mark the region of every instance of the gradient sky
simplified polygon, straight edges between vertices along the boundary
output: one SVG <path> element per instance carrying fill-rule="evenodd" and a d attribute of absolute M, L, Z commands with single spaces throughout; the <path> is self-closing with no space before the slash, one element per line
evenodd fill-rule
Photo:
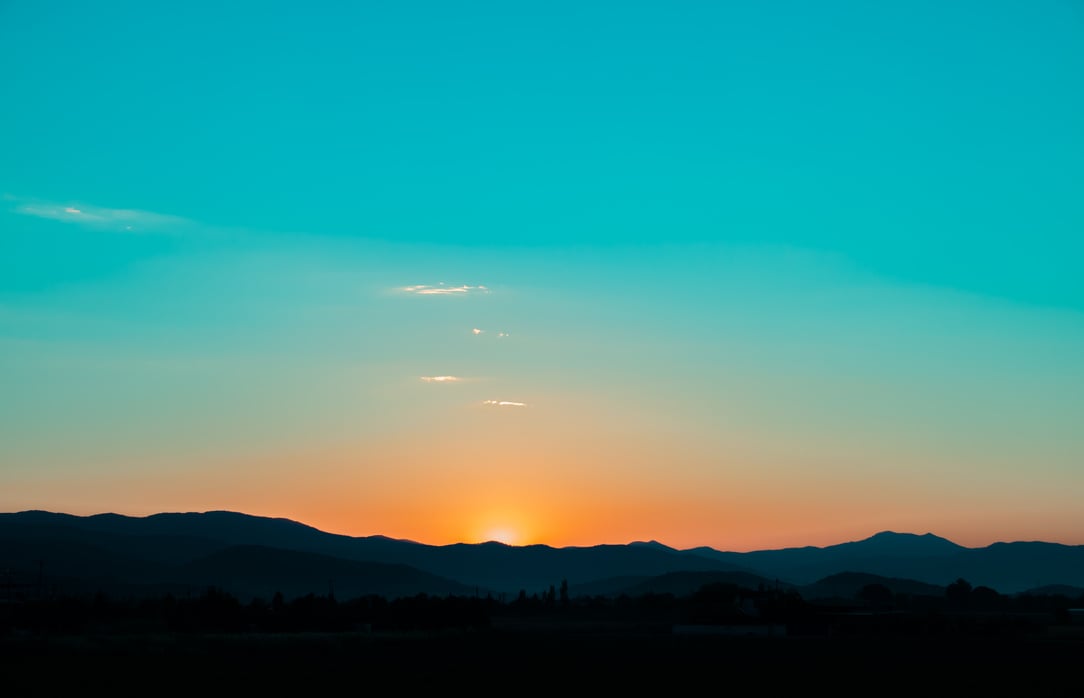
<path fill-rule="evenodd" d="M 43 509 L 73 513 L 233 510 L 290 518 L 347 535 L 381 534 L 436 544 L 486 540 L 575 546 L 641 540 L 733 550 L 844 542 L 885 530 L 937 533 L 965 545 L 1037 539 L 1084 545 L 1084 6 L 1075 0 L 842 2 L 149 2 L 4 0 L 0 4 L 0 511 Z"/>

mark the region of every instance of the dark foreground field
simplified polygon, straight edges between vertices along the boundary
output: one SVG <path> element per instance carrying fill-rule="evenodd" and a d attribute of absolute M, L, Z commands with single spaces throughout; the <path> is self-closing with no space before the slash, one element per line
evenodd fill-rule
<path fill-rule="evenodd" d="M 860 695 L 1039 696 L 1079 696 L 1084 688 L 1084 642 L 1077 636 L 1048 635 L 1018 638 L 932 637 L 737 637 L 677 635 L 660 628 L 502 627 L 499 623 L 492 629 L 404 634 L 367 633 L 83 635 L 0 638 L 0 672 L 5 697 L 77 694 L 105 695 L 219 695 L 223 690 L 282 694 L 319 695 L 387 694 L 393 691 L 505 694 L 568 693 L 583 689 L 723 694 L 727 693 Z"/>

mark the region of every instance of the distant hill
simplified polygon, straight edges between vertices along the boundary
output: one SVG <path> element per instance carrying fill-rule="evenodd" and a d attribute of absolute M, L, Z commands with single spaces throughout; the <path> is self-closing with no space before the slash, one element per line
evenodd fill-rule
<path fill-rule="evenodd" d="M 331 590 L 344 599 L 373 593 L 391 598 L 420 594 L 464 594 L 474 590 L 464 585 L 405 565 L 359 561 L 304 551 L 259 544 L 233 544 L 235 540 L 275 541 L 277 531 L 284 531 L 287 544 L 303 544 L 304 535 L 328 536 L 310 527 L 283 526 L 284 521 L 239 515 L 219 516 L 186 515 L 182 518 L 73 517 L 28 511 L 29 516 L 0 514 L 0 571 L 9 587 L 26 590 L 76 594 L 103 592 L 119 596 L 136 596 L 197 593 L 213 585 L 245 599 L 257 596 L 272 597 L 278 590 L 288 597 L 310 594 L 326 594 Z M 224 519 L 228 524 L 221 536 L 212 524 Z"/>
<path fill-rule="evenodd" d="M 0 525 L 0 574 L 3 578 L 0 593 L 9 594 L 24 588 L 54 590 L 70 594 L 87 594 L 103 591 L 119 595 L 137 595 L 184 591 L 187 587 L 171 566 L 119 550 L 114 546 L 103 546 L 77 536 L 65 536 L 22 538 Z"/>
<path fill-rule="evenodd" d="M 676 597 L 689 596 L 707 584 L 732 584 L 738 587 L 755 590 L 762 586 L 775 587 L 778 583 L 762 576 L 740 571 L 684 571 L 667 573 L 660 575 L 646 578 L 615 580 L 621 582 L 619 586 L 615 584 L 615 588 L 604 595 L 617 595 L 622 594 L 633 597 L 649 594 L 670 594 Z M 603 588 L 601 584 L 595 584 L 596 588 Z"/>
<path fill-rule="evenodd" d="M 1055 596 L 1059 595 L 1074 599 L 1084 598 L 1084 587 L 1058 584 L 1060 585 L 1049 585 L 1026 590 L 1019 593 L 1037 596 Z"/>
<path fill-rule="evenodd" d="M 649 576 L 684 570 L 735 570 L 735 565 L 658 545 L 604 545 L 581 548 L 554 548 L 542 545 L 514 547 L 498 543 L 433 546 L 383 537 L 351 537 L 327 533 L 293 521 L 226 512 L 189 513 L 131 517 L 110 514 L 82 517 L 38 511 L 0 514 L 0 565 L 16 563 L 25 578 L 34 577 L 36 560 L 46 560 L 46 571 L 55 581 L 62 571 L 69 584 L 81 589 L 98 584 L 120 589 L 180 580 L 190 584 L 192 566 L 203 564 L 203 572 L 213 572 L 207 559 L 228 562 L 220 553 L 235 546 L 258 546 L 355 562 L 380 563 L 431 575 L 423 587 L 403 581 L 400 588 L 429 593 L 450 593 L 451 580 L 477 593 L 515 595 L 520 589 L 535 593 L 567 579 L 570 586 L 614 576 Z M 270 568 L 268 559 L 258 561 L 274 584 L 285 584 L 287 568 Z M 225 570 L 209 576 L 236 580 L 238 586 L 255 584 L 254 576 L 239 578 L 237 568 L 229 575 Z M 326 576 L 305 583 L 313 593 L 326 593 L 328 582 Z M 96 551 L 94 555 L 61 553 L 62 546 L 88 546 Z M 414 583 L 424 579 L 414 574 Z"/>
<path fill-rule="evenodd" d="M 214 586 L 232 591 L 235 595 L 271 599 L 277 591 L 290 598 L 310 593 L 331 594 L 344 599 L 373 594 L 393 598 L 423 593 L 440 595 L 473 593 L 473 588 L 423 572 L 409 566 L 359 561 L 256 545 L 240 545 L 229 547 L 183 565 L 179 570 L 181 577 L 198 588 Z"/>
<path fill-rule="evenodd" d="M 864 587 L 873 584 L 881 584 L 894 594 L 903 594 L 913 596 L 930 596 L 940 598 L 945 596 L 945 587 L 908 579 L 892 578 L 866 573 L 844 572 L 823 578 L 812 584 L 802 586 L 798 588 L 800 595 L 807 600 L 837 599 L 850 601 L 856 599 Z"/>
<path fill-rule="evenodd" d="M 53 584 L 74 590 L 106 588 L 130 591 L 185 588 L 204 583 L 227 584 L 250 593 L 277 590 L 324 594 L 333 586 L 338 596 L 365 593 L 386 595 L 471 592 L 514 596 L 521 589 L 533 594 L 567 579 L 572 595 L 646 592 L 683 593 L 701 580 L 726 581 L 753 587 L 762 582 L 803 587 L 811 594 L 846 593 L 845 586 L 862 580 L 832 575 L 874 575 L 885 585 L 921 584 L 941 590 L 959 577 L 1007 594 L 1048 585 L 1084 587 L 1084 547 L 1038 542 L 1000 543 L 983 548 L 967 548 L 931 534 L 882 532 L 866 539 L 821 548 L 808 547 L 738 553 L 703 547 L 679 551 L 654 541 L 584 547 L 516 546 L 492 543 L 434 546 L 380 536 L 356 537 L 331 534 L 291 520 L 253 516 L 234 512 L 166 513 L 140 518 L 109 514 L 84 517 L 40 511 L 0 514 L 0 572 L 29 584 L 43 575 Z"/>
<path fill-rule="evenodd" d="M 932 534 L 919 535 L 906 533 L 882 532 L 867 539 L 819 548 L 815 547 L 792 548 L 741 553 L 716 551 L 710 548 L 695 548 L 693 552 L 754 570 L 766 576 L 783 579 L 799 585 L 807 585 L 842 571 L 862 572 L 890 578 L 910 579 L 943 587 L 959 578 L 965 578 L 974 585 L 985 585 L 1004 593 L 1016 593 L 1045 584 L 1084 585 L 1084 547 L 1041 542 L 996 543 L 982 548 L 966 548 Z"/>

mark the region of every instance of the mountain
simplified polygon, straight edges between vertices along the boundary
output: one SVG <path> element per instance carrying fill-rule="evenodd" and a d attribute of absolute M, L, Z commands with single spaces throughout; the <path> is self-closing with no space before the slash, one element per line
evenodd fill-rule
<path fill-rule="evenodd" d="M 180 581 L 191 584 L 190 570 L 202 559 L 204 578 L 219 577 L 241 586 L 251 586 L 255 579 L 219 569 L 230 560 L 221 551 L 237 546 L 256 546 L 286 552 L 304 553 L 337 560 L 395 565 L 397 570 L 432 575 L 421 588 L 402 582 L 400 588 L 435 593 L 449 593 L 451 580 L 479 593 L 516 595 L 519 590 L 541 591 L 567 580 L 574 595 L 579 584 L 614 576 L 649 576 L 684 570 L 736 570 L 735 565 L 657 544 L 554 548 L 542 545 L 515 547 L 495 542 L 433 546 L 379 536 L 351 537 L 327 533 L 293 521 L 228 512 L 166 513 L 139 518 L 110 514 L 82 517 L 39 511 L 0 514 L 0 565 L 18 562 L 24 578 L 34 578 L 36 560 L 45 560 L 48 573 L 54 578 L 78 576 L 78 589 L 100 584 L 122 589 Z M 86 561 L 85 566 L 57 552 L 62 545 L 91 547 L 95 552 L 73 558 Z M 308 578 L 306 585 L 313 593 L 326 593 L 329 575 Z M 286 584 L 285 566 L 266 568 L 274 584 Z M 357 580 L 356 569 L 346 576 Z M 217 569 L 206 559 L 217 560 Z"/>
<path fill-rule="evenodd" d="M 1025 590 L 1022 594 L 1037 596 L 1064 596 L 1068 598 L 1078 599 L 1084 597 L 1084 587 L 1055 584 Z"/>
<path fill-rule="evenodd" d="M 21 537 L 0 526 L 0 584 L 5 598 L 10 590 L 25 587 L 41 587 L 78 595 L 105 591 L 115 594 L 156 594 L 181 591 L 186 588 L 171 567 L 143 557 L 134 552 L 127 552 L 82 539 L 78 536 L 66 537 L 62 535 Z"/>
<path fill-rule="evenodd" d="M 183 565 L 180 569 L 181 577 L 198 588 L 212 586 L 229 590 L 237 596 L 271 598 L 280 591 L 287 599 L 311 593 L 333 594 L 338 598 L 348 599 L 372 594 L 393 598 L 424 593 L 442 595 L 467 595 L 475 590 L 464 585 L 402 565 L 357 561 L 316 554 L 255 545 L 239 545 L 226 548 Z"/>
<path fill-rule="evenodd" d="M 634 597 L 650 594 L 670 594 L 676 597 L 689 596 L 705 585 L 718 583 L 729 584 L 748 589 L 757 589 L 763 586 L 774 586 L 774 582 L 762 576 L 742 571 L 682 571 L 647 577 L 621 577 L 602 580 L 581 587 L 581 591 L 589 592 L 589 595 L 614 596 L 624 595 Z"/>
<path fill-rule="evenodd" d="M 804 583 L 808 583 L 830 574 L 844 570 L 874 571 L 871 567 L 885 566 L 890 567 L 902 561 L 912 564 L 916 561 L 936 561 L 951 557 L 967 549 L 932 534 L 919 535 L 884 531 L 876 534 L 867 539 L 819 548 L 812 546 L 740 553 L 716 551 L 710 548 L 695 548 L 695 552 L 733 563 L 753 567 L 768 574 Z"/>
<path fill-rule="evenodd" d="M 60 593 L 84 594 L 102 591 L 119 597 L 193 593 L 213 585 L 245 599 L 260 595 L 268 599 L 278 591 L 291 598 L 309 593 L 326 594 L 330 589 L 343 598 L 374 594 L 391 598 L 421 594 L 466 594 L 474 588 L 405 565 L 353 560 L 299 549 L 311 536 L 317 543 L 329 534 L 292 522 L 216 512 L 206 515 L 159 515 L 142 519 L 109 515 L 80 517 L 42 512 L 0 515 L 0 580 L 8 587 L 30 589 L 38 587 Z M 280 540 L 294 549 L 260 544 Z"/>
<path fill-rule="evenodd" d="M 893 578 L 858 572 L 842 572 L 824 578 L 812 584 L 800 586 L 797 590 L 804 600 L 838 599 L 852 602 L 867 585 L 876 584 L 882 585 L 894 594 L 902 594 L 910 596 L 929 596 L 941 598 L 945 596 L 945 586 L 929 584 L 910 579 Z"/>
<path fill-rule="evenodd" d="M 543 591 L 566 580 L 573 595 L 616 594 L 634 591 L 684 592 L 701 579 L 730 580 L 746 587 L 766 583 L 809 587 L 808 593 L 827 593 L 823 580 L 844 572 L 943 588 L 958 578 L 1008 594 L 1048 585 L 1084 586 L 1084 547 L 1040 542 L 999 543 L 983 548 L 967 548 L 937 536 L 884 531 L 865 539 L 828 546 L 731 553 L 703 547 L 680 551 L 654 541 L 584 547 L 510 546 L 495 542 L 436 546 L 378 536 L 352 537 L 328 533 L 294 521 L 229 512 L 165 513 L 140 518 L 108 514 L 83 517 L 39 511 L 0 514 L 0 572 L 30 583 L 42 574 L 59 587 L 84 590 L 98 586 L 131 591 L 228 584 L 252 594 L 276 590 L 323 594 L 333 585 L 337 594 L 376 593 L 389 596 L 418 593 L 445 594 L 459 591 L 511 595 Z"/>
<path fill-rule="evenodd" d="M 514 547 L 496 543 L 485 543 L 480 545 L 457 544 L 410 551 L 418 556 L 412 558 L 417 566 L 459 580 L 504 592 L 543 589 L 564 579 L 568 581 L 571 594 L 581 594 L 580 587 L 586 583 L 609 577 L 632 576 L 650 576 L 679 571 L 743 571 L 738 565 L 660 546 L 606 545 L 558 548 L 542 545 Z"/>
<path fill-rule="evenodd" d="M 1002 593 L 1016 593 L 1045 584 L 1065 584 L 1079 586 L 1084 582 L 1084 547 L 1041 542 L 996 543 L 982 548 L 967 548 L 929 533 L 922 535 L 884 531 L 866 539 L 824 547 L 791 548 L 740 553 L 715 551 L 709 548 L 695 548 L 694 552 L 800 585 L 807 585 L 842 571 L 862 572 L 892 578 L 906 578 L 943 587 L 960 577 L 976 585 L 989 586 Z"/>

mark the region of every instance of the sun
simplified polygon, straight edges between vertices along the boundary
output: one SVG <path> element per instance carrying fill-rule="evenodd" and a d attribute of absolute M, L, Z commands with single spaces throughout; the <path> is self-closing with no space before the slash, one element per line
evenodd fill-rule
<path fill-rule="evenodd" d="M 497 542 L 511 546 L 521 546 L 533 544 L 537 531 L 536 521 L 530 513 L 521 508 L 506 504 L 479 508 L 470 518 L 463 540 L 481 542 Z"/>
<path fill-rule="evenodd" d="M 519 539 L 517 532 L 511 528 L 506 526 L 498 526 L 487 529 L 483 537 L 485 541 L 493 541 L 502 543 L 506 545 L 516 545 Z"/>

